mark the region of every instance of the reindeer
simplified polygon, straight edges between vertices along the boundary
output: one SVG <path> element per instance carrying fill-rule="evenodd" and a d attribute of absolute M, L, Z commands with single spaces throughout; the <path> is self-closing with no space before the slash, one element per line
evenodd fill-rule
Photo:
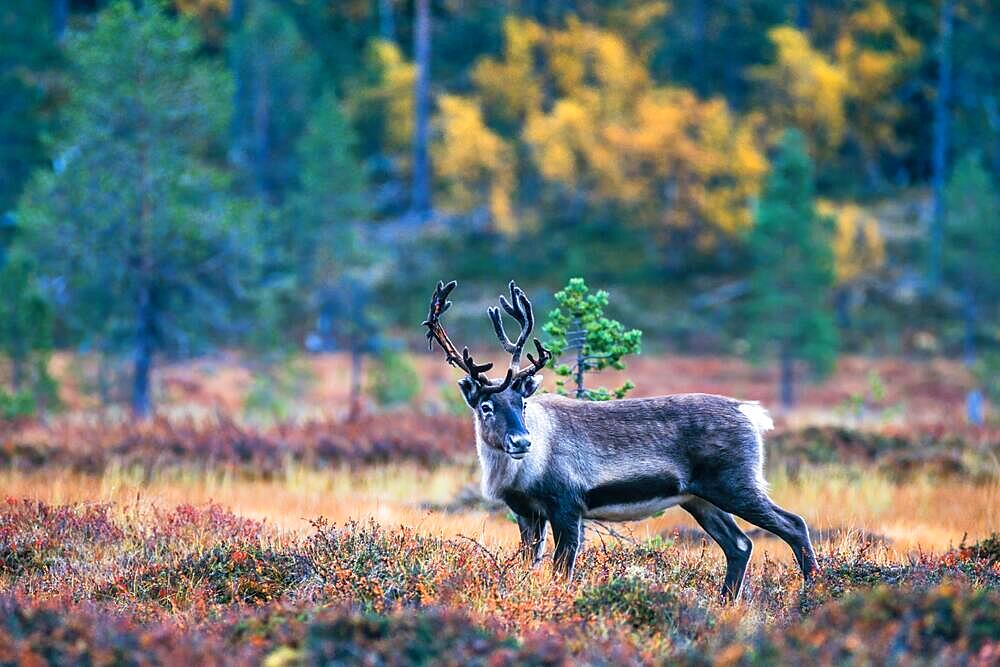
<path fill-rule="evenodd" d="M 534 567 L 543 558 L 548 525 L 553 529 L 555 546 L 553 558 L 555 569 L 571 581 L 577 553 L 583 542 L 583 520 L 622 521 L 641 520 L 676 504 L 685 509 L 722 549 L 728 561 L 720 598 L 724 601 L 739 597 L 753 542 L 736 524 L 733 514 L 778 536 L 791 547 L 807 583 L 818 569 L 805 520 L 771 502 L 763 475 L 763 433 L 774 427 L 769 415 L 759 403 L 700 393 L 600 402 L 577 400 L 552 394 L 535 395 L 542 381 L 538 373 L 553 356 L 535 337 L 537 357 L 527 354 L 528 366 L 520 368 L 521 354 L 534 325 L 532 307 L 524 292 L 511 280 L 509 300 L 501 295 L 499 306 L 521 326 L 513 343 L 505 332 L 500 308 L 487 310 L 500 344 L 512 357 L 504 378 L 495 381 L 485 376 L 494 364 L 477 364 L 466 347 L 460 355 L 439 320 L 452 304 L 448 299 L 457 282 L 437 283 L 425 323 L 429 345 L 435 340 L 445 353 L 448 363 L 467 373 L 457 384 L 474 415 L 477 453 L 481 464 L 483 495 L 506 503 L 517 517 L 524 557 Z"/>

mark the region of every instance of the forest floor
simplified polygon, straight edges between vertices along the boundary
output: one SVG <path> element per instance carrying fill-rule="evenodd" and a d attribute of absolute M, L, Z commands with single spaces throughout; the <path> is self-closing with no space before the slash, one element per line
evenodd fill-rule
<path fill-rule="evenodd" d="M 843 664 L 1000 664 L 1000 427 L 968 427 L 956 410 L 966 381 L 959 367 L 939 361 L 916 365 L 889 361 L 875 366 L 886 393 L 846 410 L 820 410 L 823 399 L 808 398 L 769 438 L 767 475 L 775 502 L 806 517 L 822 566 L 817 581 L 805 588 L 787 546 L 765 533 L 751 532 L 755 547 L 744 594 L 734 605 L 718 603 L 725 559 L 681 509 L 639 523 L 590 526 L 573 583 L 553 578 L 550 559 L 531 571 L 519 560 L 516 525 L 505 508 L 485 503 L 475 490 L 478 474 L 467 417 L 406 411 L 370 415 L 351 425 L 328 414 L 313 421 L 257 426 L 227 417 L 221 404 L 198 418 L 173 416 L 138 425 L 76 412 L 47 424 L 0 425 L 0 663 L 179 664 L 571 664 Z M 669 360 L 660 373 L 636 365 L 633 377 L 658 376 L 665 392 L 701 377 L 701 389 L 770 400 L 753 369 L 729 360 Z M 872 367 L 842 367 L 829 386 L 811 388 L 805 395 L 832 396 L 866 391 Z M 206 393 L 190 377 L 220 381 L 236 367 L 228 364 L 204 375 L 192 365 L 165 369 L 161 382 L 175 372 L 189 381 L 171 400 L 173 407 Z M 914 407 L 933 405 L 933 414 L 912 419 Z M 214 388 L 223 397 L 238 390 Z"/>
<path fill-rule="evenodd" d="M 841 356 L 832 374 L 821 382 L 811 381 L 807 368 L 800 368 L 796 407 L 788 411 L 780 407 L 777 369 L 773 365 L 757 367 L 737 357 L 705 356 L 642 355 L 630 361 L 626 371 L 607 370 L 588 378 L 594 386 L 618 386 L 627 378 L 637 386 L 630 396 L 638 397 L 689 392 L 715 393 L 763 402 L 781 423 L 806 424 L 849 422 L 912 424 L 950 422 L 964 413 L 966 393 L 975 383 L 962 363 L 942 358 L 912 359 Z M 289 416 L 296 418 L 342 417 L 349 403 L 349 356 L 337 353 L 296 357 L 268 365 L 232 353 L 180 363 L 163 364 L 154 371 L 154 388 L 160 411 L 177 415 L 223 413 L 234 417 L 248 413 L 248 396 L 264 387 L 293 405 Z M 60 384 L 62 401 L 69 412 L 94 410 L 98 404 L 98 366 L 92 357 L 56 354 L 50 368 Z M 443 394 L 458 396 L 453 387 L 460 375 L 436 354 L 411 355 L 421 388 L 414 401 L 416 409 L 463 411 Z M 124 388 L 128 385 L 116 373 L 127 374 L 127 367 L 108 370 L 104 383 Z M 544 389 L 553 389 L 554 373 L 546 370 Z M 475 356 L 489 361 L 496 350 L 483 350 Z"/>

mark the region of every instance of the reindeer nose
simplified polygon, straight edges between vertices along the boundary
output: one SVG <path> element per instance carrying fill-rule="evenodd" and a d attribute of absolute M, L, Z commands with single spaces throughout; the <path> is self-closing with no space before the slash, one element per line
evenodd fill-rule
<path fill-rule="evenodd" d="M 507 452 L 512 458 L 519 459 L 523 458 L 527 453 L 531 446 L 531 441 L 527 436 L 517 435 L 509 435 L 507 438 Z"/>

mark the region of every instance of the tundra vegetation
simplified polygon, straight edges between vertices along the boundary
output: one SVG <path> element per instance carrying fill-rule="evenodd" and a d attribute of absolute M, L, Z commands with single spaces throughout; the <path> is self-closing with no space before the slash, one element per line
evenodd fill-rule
<path fill-rule="evenodd" d="M 905 661 L 987 665 L 996 661 L 1000 621 L 1000 535 L 995 534 L 1000 496 L 1000 431 L 950 423 L 939 413 L 931 423 L 863 428 L 784 425 L 768 438 L 767 477 L 776 502 L 802 512 L 811 528 L 820 569 L 808 589 L 784 543 L 745 526 L 756 546 L 743 593 L 735 604 L 718 603 L 726 559 L 678 509 L 637 524 L 590 523 L 571 586 L 553 572 L 550 540 L 540 567 L 525 569 L 515 525 L 505 509 L 468 490 L 479 485 L 469 417 L 392 411 L 350 421 L 305 419 L 255 427 L 218 416 L 195 420 L 161 417 L 149 422 L 60 421 L 46 427 L 7 423 L 2 438 L 0 480 L 6 496 L 0 509 L 0 570 L 3 660 L 197 662 L 293 664 L 373 659 L 395 664 L 420 662 L 532 664 L 605 663 L 764 664 L 779 662 Z M 679 381 L 753 382 L 758 371 L 743 365 L 717 370 L 704 360 Z M 926 382 L 911 365 L 881 370 L 914 390 L 909 399 L 919 405 Z M 342 358 L 337 369 L 315 368 L 319 383 L 346 373 L 350 359 Z M 204 400 L 194 385 L 218 379 L 188 371 L 190 400 Z M 829 381 L 849 395 L 857 372 L 848 372 Z M 428 383 L 440 361 L 419 365 L 422 382 Z M 933 390 L 955 391 L 947 380 Z"/>
<path fill-rule="evenodd" d="M 992 665 L 1000 662 L 1000 339 L 998 177 L 1000 173 L 1000 3 L 983 0 L 753 0 L 727 4 L 692 0 L 447 0 L 5 0 L 0 3 L 0 664 L 877 664 Z M 554 575 L 551 538 L 536 569 L 523 567 L 516 516 L 480 494 L 475 435 L 457 375 L 420 348 L 427 285 L 452 275 L 463 284 L 463 300 L 448 314 L 449 329 L 481 364 L 498 357 L 482 310 L 513 277 L 552 319 L 541 343 L 560 353 L 539 392 L 574 391 L 578 369 L 588 398 L 646 397 L 696 391 L 762 401 L 777 423 L 766 439 L 765 473 L 774 502 L 803 515 L 819 566 L 807 587 L 784 542 L 739 521 L 755 545 L 739 598 L 723 606 L 726 559 L 681 509 L 623 525 L 587 520 L 571 584 Z M 574 318 L 586 329 L 582 366 L 571 361 Z"/>

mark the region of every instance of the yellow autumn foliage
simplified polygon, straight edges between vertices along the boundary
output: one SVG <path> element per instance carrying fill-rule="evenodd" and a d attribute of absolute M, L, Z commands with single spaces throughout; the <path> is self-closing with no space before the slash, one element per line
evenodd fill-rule
<path fill-rule="evenodd" d="M 523 137 L 533 151 L 536 165 L 544 178 L 570 186 L 575 186 L 585 177 L 590 155 L 594 152 L 599 137 L 596 120 L 584 105 L 573 99 L 560 99 L 549 114 L 534 113 L 524 126 Z"/>
<path fill-rule="evenodd" d="M 805 34 L 789 25 L 770 29 L 768 35 L 776 50 L 775 63 L 752 68 L 750 74 L 760 85 L 763 99 L 771 126 L 781 132 L 787 127 L 796 127 L 802 130 L 812 141 L 819 154 L 829 154 L 842 143 L 846 126 L 845 102 L 849 91 L 849 75 L 844 67 L 813 48 Z"/>
<path fill-rule="evenodd" d="M 605 134 L 616 160 L 614 178 L 609 184 L 619 186 L 618 193 L 624 199 L 655 206 L 661 222 L 671 227 L 690 228 L 700 221 L 708 227 L 701 232 L 701 245 L 711 245 L 715 233 L 733 235 L 746 229 L 752 221 L 748 203 L 759 190 L 768 165 L 758 138 L 758 118 L 736 118 L 721 99 L 701 101 L 688 89 L 656 89 L 639 100 L 635 116 L 629 123 L 609 127 Z"/>
<path fill-rule="evenodd" d="M 624 0 L 606 9 L 607 26 L 610 30 L 625 37 L 630 43 L 637 43 L 642 41 L 644 36 L 648 41 L 648 32 L 656 29 L 656 23 L 671 12 L 671 4 L 665 0 Z M 644 53 L 643 60 L 648 60 L 648 54 Z"/>
<path fill-rule="evenodd" d="M 453 95 L 443 95 L 438 100 L 438 112 L 434 118 L 438 138 L 431 148 L 436 175 L 444 191 L 446 207 L 462 212 L 470 211 L 487 201 L 493 221 L 501 232 L 513 233 L 516 229 L 511 203 L 514 178 L 513 152 L 503 139 L 486 126 L 479 105 L 473 100 Z"/>
<path fill-rule="evenodd" d="M 403 153 L 409 150 L 413 132 L 414 85 L 416 74 L 416 66 L 407 61 L 396 44 L 387 40 L 375 39 L 369 45 L 367 55 L 367 68 L 372 74 L 373 79 L 358 96 L 362 105 L 379 109 L 385 118 L 385 146 L 391 151 Z"/>
<path fill-rule="evenodd" d="M 895 132 L 895 125 L 905 109 L 892 93 L 905 75 L 905 68 L 916 60 L 921 52 L 920 43 L 908 34 L 882 0 L 869 0 L 862 8 L 850 14 L 834 49 L 837 61 L 848 75 L 848 94 L 851 98 L 852 130 L 869 161 L 873 161 L 879 152 L 895 152 L 899 147 Z"/>
<path fill-rule="evenodd" d="M 544 30 L 533 21 L 512 16 L 505 20 L 503 28 L 505 43 L 502 59 L 482 58 L 472 70 L 472 80 L 476 84 L 484 107 L 491 115 L 509 122 L 522 122 L 529 113 L 539 108 L 542 100 L 541 84 L 534 71 L 535 50 L 544 39 Z"/>
<path fill-rule="evenodd" d="M 636 58 L 622 38 L 615 34 L 584 23 L 571 17 L 565 29 L 549 31 L 545 44 L 551 79 L 557 96 L 573 98 L 588 98 L 599 107 L 598 111 L 605 116 L 621 115 L 626 112 L 637 94 L 650 85 L 649 74 L 642 62 Z"/>
<path fill-rule="evenodd" d="M 505 116 L 525 115 L 520 135 L 541 177 L 593 200 L 626 204 L 641 223 L 696 230 L 710 244 L 715 234 L 732 235 L 751 224 L 749 205 L 768 167 L 760 138 L 761 124 L 756 116 L 739 119 L 721 99 L 703 101 L 689 90 L 655 87 L 643 62 L 620 36 L 570 17 L 564 28 L 547 30 L 526 19 L 509 19 L 505 26 L 509 41 L 502 60 L 483 59 L 476 69 L 477 90 L 487 109 L 501 103 L 513 111 Z M 488 82 L 503 78 L 503 82 L 491 91 Z M 540 97 L 545 90 L 552 96 L 547 105 Z"/>
<path fill-rule="evenodd" d="M 204 17 L 211 14 L 224 15 L 228 13 L 230 5 L 229 0 L 174 0 L 175 7 L 182 13 L 200 17 Z"/>
<path fill-rule="evenodd" d="M 816 207 L 822 215 L 830 216 L 835 221 L 835 231 L 833 241 L 836 280 L 838 284 L 849 283 L 882 267 L 885 261 L 885 250 L 884 241 L 879 229 L 877 219 L 862 207 L 852 203 L 841 203 L 837 204 L 827 201 L 820 201 Z"/>

